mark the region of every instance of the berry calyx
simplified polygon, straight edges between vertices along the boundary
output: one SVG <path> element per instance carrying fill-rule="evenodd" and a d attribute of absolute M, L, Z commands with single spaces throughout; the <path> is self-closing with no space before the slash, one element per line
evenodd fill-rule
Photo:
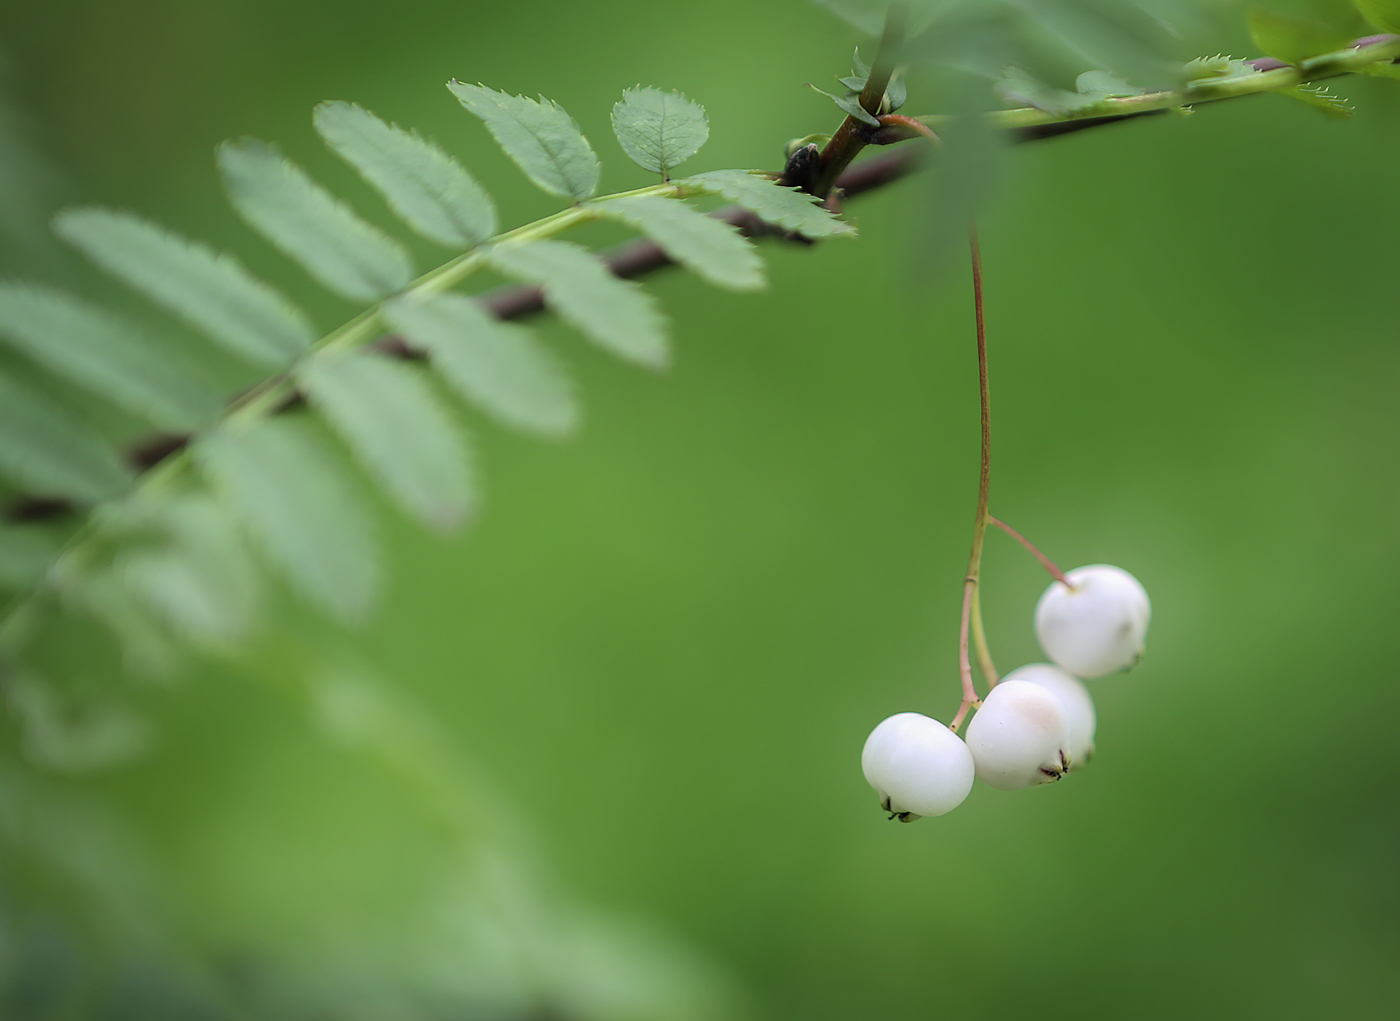
<path fill-rule="evenodd" d="M 1018 680 L 1039 685 L 1057 698 L 1066 712 L 1069 725 L 1068 751 L 1070 756 L 1070 769 L 1075 770 L 1088 763 L 1093 754 L 1096 717 L 1092 699 L 1085 685 L 1077 678 L 1051 664 L 1031 664 L 1018 668 L 1005 676 L 1003 682 Z"/>
<path fill-rule="evenodd" d="M 1049 658 L 1071 674 L 1083 678 L 1092 678 L 1130 669 L 1141 657 L 1151 613 L 1150 601 L 1142 585 L 1130 573 L 1109 565 L 1092 565 L 1071 570 L 1066 576 L 1072 589 L 1057 581 L 1048 588 L 1038 602 L 1035 613 L 1035 629 L 1039 642 Z"/>
<path fill-rule="evenodd" d="M 880 796 L 882 808 L 904 823 L 922 816 L 937 816 L 952 810 L 966 798 L 976 777 L 973 758 L 963 740 L 938 721 L 919 713 L 905 712 L 889 717 L 876 726 L 865 743 L 862 753 L 862 769 L 867 780 Z"/>
<path fill-rule="evenodd" d="M 1024 680 L 1004 680 L 992 689 L 968 725 L 966 743 L 974 761 L 977 778 L 1000 790 L 1016 790 L 1061 779 L 1071 762 L 1069 749 L 1070 729 L 1068 714 L 1059 699 L 1041 686 Z"/>

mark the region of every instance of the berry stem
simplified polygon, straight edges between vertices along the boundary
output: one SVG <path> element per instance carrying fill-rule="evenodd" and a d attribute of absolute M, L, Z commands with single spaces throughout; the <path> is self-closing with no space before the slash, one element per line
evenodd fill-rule
<path fill-rule="evenodd" d="M 1000 679 L 991 656 L 984 628 L 980 602 L 980 584 L 973 598 L 971 618 L 971 630 L 973 646 L 976 654 L 979 668 L 989 688 L 994 687 Z"/>
<path fill-rule="evenodd" d="M 970 708 L 979 702 L 972 678 L 969 637 L 979 581 L 980 563 L 987 524 L 989 520 L 988 504 L 990 472 L 990 408 L 980 250 L 975 225 L 969 224 L 969 241 L 973 278 L 981 418 L 980 470 L 977 509 L 968 570 L 965 579 L 959 643 L 960 668 L 963 696 L 962 703 L 950 727 L 955 733 Z M 979 642 L 979 660 L 985 646 L 985 636 Z"/>
<path fill-rule="evenodd" d="M 1067 578 L 1059 568 L 1032 543 L 1017 531 L 1004 522 L 994 517 L 989 517 L 988 521 L 1005 532 L 1031 552 L 1053 578 L 1071 590 L 1075 587 Z"/>

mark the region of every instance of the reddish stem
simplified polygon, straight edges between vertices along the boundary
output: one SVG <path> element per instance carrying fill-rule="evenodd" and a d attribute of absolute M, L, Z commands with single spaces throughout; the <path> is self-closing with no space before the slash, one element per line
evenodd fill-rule
<path fill-rule="evenodd" d="M 1051 576 L 1071 590 L 1075 588 L 1059 568 L 1032 543 L 1017 531 L 1004 522 L 994 517 L 989 517 L 989 522 L 1001 529 L 1024 546 L 1028 551 L 1032 553 Z"/>

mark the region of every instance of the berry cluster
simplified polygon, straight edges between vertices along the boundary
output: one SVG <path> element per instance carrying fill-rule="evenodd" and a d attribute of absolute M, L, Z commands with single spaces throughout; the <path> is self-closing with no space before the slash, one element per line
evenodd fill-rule
<path fill-rule="evenodd" d="M 995 683 L 968 724 L 965 743 L 952 728 L 920 713 L 904 712 L 885 719 L 871 732 L 862 752 L 862 769 L 891 817 L 907 822 L 922 816 L 942 815 L 958 806 L 969 794 L 975 778 L 1004 791 L 1058 781 L 1065 773 L 1086 763 L 1092 755 L 1096 720 L 1092 699 L 1080 678 L 1094 678 L 1131 669 L 1142 654 L 1151 611 L 1147 593 L 1134 577 L 1116 566 L 1096 565 L 1074 569 L 1046 590 L 1035 609 L 1035 630 L 1041 647 L 1053 663 L 1023 666 Z"/>

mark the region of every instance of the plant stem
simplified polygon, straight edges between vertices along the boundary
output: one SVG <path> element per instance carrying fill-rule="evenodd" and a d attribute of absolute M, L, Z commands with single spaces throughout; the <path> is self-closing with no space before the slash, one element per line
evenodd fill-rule
<path fill-rule="evenodd" d="M 1053 578 L 1071 590 L 1075 587 L 1052 561 L 1047 557 L 1032 543 L 1021 534 L 1006 523 L 994 517 L 989 517 L 989 523 L 1001 529 L 1031 552 Z"/>
<path fill-rule="evenodd" d="M 992 659 L 984 629 L 980 601 L 980 583 L 973 597 L 971 620 L 972 644 L 977 657 L 979 669 L 987 683 L 989 689 L 999 683 L 1000 678 Z"/>
<path fill-rule="evenodd" d="M 907 19 L 907 8 L 904 2 L 897 0 L 888 9 L 879 49 L 858 100 L 861 108 L 873 116 L 877 115 L 903 44 Z M 830 194 L 838 178 L 855 157 L 868 143 L 868 126 L 849 114 L 821 152 L 820 169 L 811 190 L 812 194 L 824 199 Z"/>
<path fill-rule="evenodd" d="M 989 518 L 988 505 L 990 473 L 990 407 L 980 249 L 975 226 L 969 225 L 969 241 L 973 278 L 981 417 L 980 471 L 976 517 L 968 569 L 965 579 L 959 643 L 960 669 L 963 695 L 961 705 L 950 727 L 955 733 L 971 707 L 980 704 L 973 682 L 969 648 L 969 634 L 979 581 L 981 559 L 986 529 Z M 985 662 L 990 663 L 989 653 Z M 979 659 L 983 651 L 979 647 Z"/>

